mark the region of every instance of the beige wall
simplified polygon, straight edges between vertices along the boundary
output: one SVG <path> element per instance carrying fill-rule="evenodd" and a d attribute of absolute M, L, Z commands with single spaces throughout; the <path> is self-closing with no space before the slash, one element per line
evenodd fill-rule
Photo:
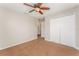
<path fill-rule="evenodd" d="M 37 26 L 36 22 L 37 24 L 37 19 L 32 17 L 25 14 L 18 13 L 11 10 L 6 9 L 2 8 L 0 8 L 0 50 L 6 48 L 17 45 L 18 44 L 19 44 L 32 40 L 36 38 L 37 34 L 37 27 L 35 26 Z"/>
<path fill-rule="evenodd" d="M 44 35 L 43 35 L 45 38 L 45 40 L 50 40 L 50 19 L 46 18 L 45 19 L 45 23 L 44 21 L 45 25 L 43 26 L 45 26 L 44 30 L 42 31 L 44 31 Z"/>
<path fill-rule="evenodd" d="M 66 10 L 60 12 L 52 15 L 47 18 L 46 17 L 45 26 L 46 30 L 45 28 L 45 34 L 46 40 L 50 41 L 50 20 L 52 20 L 53 18 L 53 20 L 57 18 L 58 18 L 71 15 L 75 15 L 75 22 L 76 20 L 75 24 L 76 28 L 75 34 L 76 32 L 76 41 L 75 39 L 76 43 L 75 41 L 76 45 L 75 48 L 79 49 L 79 6 L 76 6 L 76 7 Z"/>
<path fill-rule="evenodd" d="M 78 47 L 79 49 L 79 7 L 78 7 L 75 13 L 76 17 L 76 47 Z"/>

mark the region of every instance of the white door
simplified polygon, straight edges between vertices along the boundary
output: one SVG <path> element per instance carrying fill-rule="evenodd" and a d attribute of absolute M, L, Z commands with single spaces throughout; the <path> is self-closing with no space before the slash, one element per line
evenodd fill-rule
<path fill-rule="evenodd" d="M 60 25 L 58 20 L 51 20 L 50 24 L 51 22 L 50 27 L 50 33 L 51 35 L 50 34 L 51 40 L 52 41 L 58 43 L 60 42 Z"/>
<path fill-rule="evenodd" d="M 55 19 L 50 21 L 50 35 L 51 41 L 57 42 L 63 44 L 70 46 L 75 46 L 75 16 L 73 15 L 69 16 L 67 16 L 60 18 Z"/>
<path fill-rule="evenodd" d="M 61 25 L 61 41 L 59 41 L 63 44 L 70 46 L 75 46 L 75 16 L 73 15 L 71 16 L 67 16 L 60 19 Z"/>

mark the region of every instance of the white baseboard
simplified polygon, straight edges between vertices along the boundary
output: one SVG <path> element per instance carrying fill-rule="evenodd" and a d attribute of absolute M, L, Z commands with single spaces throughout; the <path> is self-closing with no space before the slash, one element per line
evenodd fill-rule
<path fill-rule="evenodd" d="M 79 50 L 79 47 L 75 47 L 77 46 L 73 47 L 78 50 Z"/>
<path fill-rule="evenodd" d="M 75 46 L 72 48 L 76 48 L 75 49 L 79 50 L 79 47 Z M 55 41 L 47 40 L 46 41 L 54 42 Z M 56 42 L 54 43 L 59 43 L 57 42 Z M 70 47 L 72 47 L 71 45 Z M 63 45 L 64 45 L 64 44 L 63 43 Z M 67 44 L 67 46 L 68 46 L 68 45 Z"/>
<path fill-rule="evenodd" d="M 5 49 L 16 46 L 17 45 L 27 42 L 28 42 L 35 39 L 34 37 L 34 39 L 30 39 L 25 41 L 15 43 L 15 44 L 12 43 L 11 45 L 5 46 L 1 48 L 0 49 L 1 50 Z"/>

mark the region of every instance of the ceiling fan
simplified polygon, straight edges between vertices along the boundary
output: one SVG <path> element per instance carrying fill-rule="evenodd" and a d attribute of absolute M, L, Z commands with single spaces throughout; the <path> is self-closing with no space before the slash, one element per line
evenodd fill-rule
<path fill-rule="evenodd" d="M 34 11 L 35 11 L 41 14 L 42 16 L 43 14 L 44 9 L 45 10 L 49 10 L 50 8 L 43 5 L 43 3 L 37 3 L 33 5 L 32 5 L 25 3 L 23 4 L 27 6 L 34 8 L 28 12 L 30 13 Z"/>

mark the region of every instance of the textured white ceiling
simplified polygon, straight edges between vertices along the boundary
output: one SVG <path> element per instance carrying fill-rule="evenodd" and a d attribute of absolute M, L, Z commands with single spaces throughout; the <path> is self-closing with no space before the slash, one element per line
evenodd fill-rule
<path fill-rule="evenodd" d="M 0 3 L 0 7 L 10 9 L 16 11 L 16 12 L 25 13 L 37 18 L 40 18 L 44 16 L 44 17 L 47 16 L 51 15 L 64 10 L 75 7 L 75 6 L 79 5 L 78 3 L 43 3 L 50 8 L 50 10 L 44 11 L 44 15 L 42 15 L 36 12 L 28 13 L 30 9 L 31 10 L 33 8 L 23 5 L 23 3 Z M 32 3 L 28 3 L 32 5 L 34 4 Z"/>

